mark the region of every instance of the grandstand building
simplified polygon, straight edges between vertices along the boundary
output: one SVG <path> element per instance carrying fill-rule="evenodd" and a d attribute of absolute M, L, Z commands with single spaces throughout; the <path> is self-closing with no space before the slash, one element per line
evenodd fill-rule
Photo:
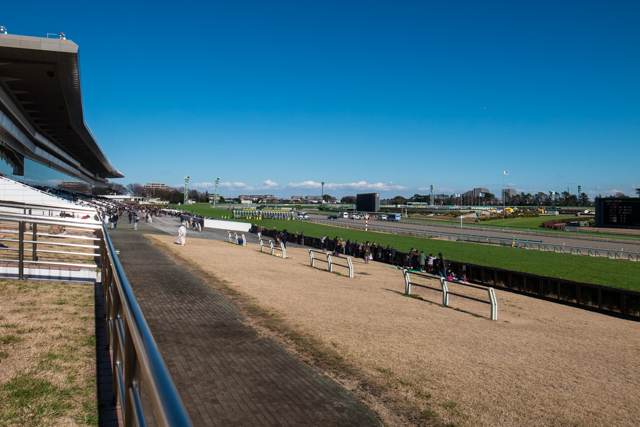
<path fill-rule="evenodd" d="M 78 45 L 61 36 L 57 39 L 0 34 L 0 175 L 30 185 L 88 190 L 94 186 L 105 186 L 108 178 L 123 178 L 122 174 L 112 166 L 84 120 L 80 80 Z"/>

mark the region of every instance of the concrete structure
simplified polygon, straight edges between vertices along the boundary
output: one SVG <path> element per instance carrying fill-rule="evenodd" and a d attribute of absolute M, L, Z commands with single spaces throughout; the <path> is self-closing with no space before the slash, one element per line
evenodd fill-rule
<path fill-rule="evenodd" d="M 119 178 L 124 176 L 113 167 L 84 121 L 79 67 L 78 46 L 70 40 L 19 36 L 0 33 L 0 173 L 7 177 L 33 185 L 55 187 L 63 183 L 65 188 L 81 183 L 91 186 L 104 186 L 109 178 Z"/>
<path fill-rule="evenodd" d="M 502 194 L 506 195 L 510 197 L 516 196 L 518 193 L 516 189 L 511 188 L 507 188 L 502 190 Z"/>

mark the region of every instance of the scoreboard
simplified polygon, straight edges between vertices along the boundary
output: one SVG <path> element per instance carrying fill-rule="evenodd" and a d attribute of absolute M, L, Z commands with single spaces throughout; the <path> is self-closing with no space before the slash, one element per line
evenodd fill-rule
<path fill-rule="evenodd" d="M 640 228 L 640 198 L 596 198 L 596 214 L 595 223 L 596 227 L 638 228 Z"/>

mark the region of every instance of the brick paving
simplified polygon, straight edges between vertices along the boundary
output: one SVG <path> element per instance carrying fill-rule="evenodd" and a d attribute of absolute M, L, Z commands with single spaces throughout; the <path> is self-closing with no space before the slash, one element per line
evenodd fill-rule
<path fill-rule="evenodd" d="M 137 231 L 123 221 L 110 234 L 115 247 L 120 250 L 121 262 L 175 384 L 195 426 L 221 425 L 228 426 L 382 426 L 373 412 L 352 395 L 335 382 L 299 360 L 273 341 L 259 336 L 256 330 L 243 324 L 243 317 L 237 307 L 183 267 L 175 264 L 143 237 L 142 233 L 165 233 L 144 223 L 139 223 Z"/>

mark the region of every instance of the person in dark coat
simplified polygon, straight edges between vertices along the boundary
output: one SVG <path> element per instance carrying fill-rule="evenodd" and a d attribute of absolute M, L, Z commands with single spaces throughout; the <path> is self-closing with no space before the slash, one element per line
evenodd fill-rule
<path fill-rule="evenodd" d="M 393 247 L 391 247 L 390 250 L 390 260 L 391 264 L 395 266 L 397 252 L 395 248 Z"/>

